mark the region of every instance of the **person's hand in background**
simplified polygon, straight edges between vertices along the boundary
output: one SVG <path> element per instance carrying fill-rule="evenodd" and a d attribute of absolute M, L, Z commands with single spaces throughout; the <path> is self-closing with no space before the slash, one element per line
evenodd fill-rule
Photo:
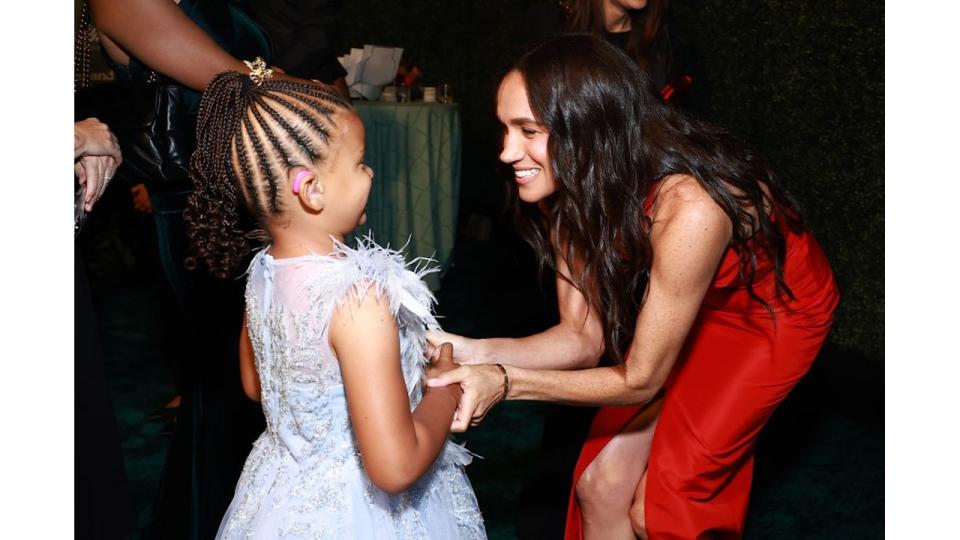
<path fill-rule="evenodd" d="M 133 205 L 135 210 L 145 213 L 152 213 L 152 205 L 149 197 L 149 193 L 146 187 L 142 182 L 133 186 L 130 191 L 133 198 Z"/>
<path fill-rule="evenodd" d="M 107 125 L 94 118 L 88 118 L 75 123 L 75 159 L 85 156 L 109 156 L 113 158 L 118 166 L 122 161 L 121 152 L 117 139 Z"/>
<path fill-rule="evenodd" d="M 84 211 L 89 212 L 104 192 L 110 180 L 114 175 L 122 160 L 121 152 L 117 139 L 107 126 L 95 118 L 89 118 L 75 123 L 75 174 L 83 190 Z"/>

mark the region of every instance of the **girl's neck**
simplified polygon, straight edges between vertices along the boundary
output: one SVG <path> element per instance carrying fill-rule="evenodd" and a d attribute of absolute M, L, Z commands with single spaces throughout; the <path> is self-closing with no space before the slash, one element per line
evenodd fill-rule
<path fill-rule="evenodd" d="M 605 29 L 609 32 L 614 33 L 619 33 L 629 31 L 632 26 L 631 18 L 627 10 L 619 6 L 614 5 L 610 0 L 604 0 L 603 8 Z"/>
<path fill-rule="evenodd" d="M 271 235 L 272 239 L 269 254 L 276 259 L 290 258 L 308 255 L 328 255 L 334 251 L 334 245 L 333 238 L 342 243 L 344 239 L 343 234 L 308 236 L 288 232 L 284 233 Z"/>

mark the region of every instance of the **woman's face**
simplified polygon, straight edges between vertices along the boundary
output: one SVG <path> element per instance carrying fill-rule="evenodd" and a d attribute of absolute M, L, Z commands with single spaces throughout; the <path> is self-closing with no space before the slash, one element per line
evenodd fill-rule
<path fill-rule="evenodd" d="M 513 70 L 504 78 L 499 87 L 497 99 L 497 116 L 503 127 L 503 147 L 499 159 L 512 167 L 520 199 L 528 203 L 537 203 L 554 193 L 557 188 L 551 169 L 547 146 L 549 131 L 535 120 L 529 104 L 525 82 L 519 72 Z"/>
<path fill-rule="evenodd" d="M 618 11 L 631 10 L 639 10 L 645 8 L 647 4 L 647 0 L 604 0 L 604 10 L 614 9 Z"/>

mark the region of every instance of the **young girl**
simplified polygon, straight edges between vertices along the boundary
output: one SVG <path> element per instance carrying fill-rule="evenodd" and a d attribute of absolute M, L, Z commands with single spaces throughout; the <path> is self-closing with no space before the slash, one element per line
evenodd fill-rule
<path fill-rule="evenodd" d="M 254 256 L 248 272 L 245 321 L 240 340 L 243 387 L 250 398 L 261 401 L 268 426 L 254 445 L 216 538 L 437 538 L 486 538 L 476 499 L 462 467 L 471 461 L 465 449 L 446 440 L 460 390 L 423 389 L 425 332 L 438 326 L 429 309 L 435 301 L 418 274 L 407 269 L 400 254 L 360 241 L 357 250 L 343 245 L 344 236 L 362 223 L 373 174 L 364 163 L 364 127 L 348 103 L 324 87 L 272 78 L 264 66 L 255 66 L 250 76 L 230 71 L 216 75 L 203 95 L 198 120 L 198 147 L 190 163 L 195 188 L 185 213 L 195 254 L 215 273 L 226 273 L 243 259 L 246 244 L 238 229 L 237 203 L 240 198 L 270 236 L 271 244 Z"/>

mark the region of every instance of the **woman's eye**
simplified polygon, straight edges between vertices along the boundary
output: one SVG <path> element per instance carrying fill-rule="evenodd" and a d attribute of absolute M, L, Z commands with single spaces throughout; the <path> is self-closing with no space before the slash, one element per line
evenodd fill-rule
<path fill-rule="evenodd" d="M 538 133 L 536 130 L 529 128 L 521 128 L 521 132 L 524 136 L 529 138 L 534 136 Z"/>

